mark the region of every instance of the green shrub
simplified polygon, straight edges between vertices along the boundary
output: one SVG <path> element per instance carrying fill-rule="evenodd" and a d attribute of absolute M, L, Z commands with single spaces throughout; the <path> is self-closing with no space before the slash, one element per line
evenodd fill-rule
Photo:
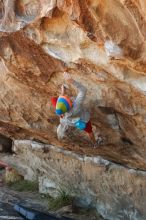
<path fill-rule="evenodd" d="M 52 197 L 49 198 L 49 203 L 48 201 L 49 208 L 50 210 L 54 210 L 54 211 L 64 206 L 71 205 L 72 203 L 73 198 L 66 192 L 62 189 L 59 189 L 58 192 L 58 196 L 54 198 Z"/>
<path fill-rule="evenodd" d="M 13 190 L 20 191 L 24 191 L 37 192 L 38 190 L 38 183 L 34 181 L 33 182 L 25 180 L 20 180 L 22 181 L 18 181 L 13 183 L 9 183 L 8 186 L 12 188 Z"/>

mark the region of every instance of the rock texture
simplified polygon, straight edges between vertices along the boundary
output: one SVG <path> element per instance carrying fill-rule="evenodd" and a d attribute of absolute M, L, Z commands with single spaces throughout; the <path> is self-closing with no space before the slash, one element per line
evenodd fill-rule
<path fill-rule="evenodd" d="M 127 168 L 113 163 L 103 159 L 99 156 L 90 157 L 88 156 L 82 156 L 60 148 L 50 145 L 40 144 L 36 142 L 19 140 L 20 141 L 15 141 L 13 147 L 16 154 L 13 156 L 5 156 L 3 159 L 13 166 L 13 164 L 26 179 L 33 180 L 39 179 L 39 187 L 41 193 L 47 193 L 52 196 L 56 196 L 60 190 L 75 196 L 78 206 L 89 208 L 94 207 L 105 219 L 114 220 L 146 220 L 146 211 L 145 207 L 146 199 L 146 172 Z"/>
<path fill-rule="evenodd" d="M 146 53 L 146 46 L 145 42 L 146 34 L 146 4 L 144 0 L 49 0 L 0 0 L 0 86 L 1 90 L 0 95 L 0 133 L 14 139 L 33 139 L 56 145 L 60 145 L 81 153 L 91 155 L 101 154 L 106 159 L 132 167 L 144 170 L 146 169 L 146 151 L 145 147 L 146 141 L 146 63 L 145 55 Z M 56 127 L 58 123 L 58 119 L 54 114 L 54 109 L 51 108 L 49 100 L 52 95 L 58 95 L 63 80 L 62 73 L 65 70 L 69 71 L 73 78 L 81 82 L 88 87 L 88 92 L 86 102 L 86 106 L 91 112 L 95 135 L 100 132 L 106 138 L 106 142 L 102 149 L 91 150 L 87 139 L 82 137 L 83 135 L 73 130 L 70 136 L 62 143 L 58 142 L 56 138 Z M 75 94 L 71 88 L 70 94 Z"/>

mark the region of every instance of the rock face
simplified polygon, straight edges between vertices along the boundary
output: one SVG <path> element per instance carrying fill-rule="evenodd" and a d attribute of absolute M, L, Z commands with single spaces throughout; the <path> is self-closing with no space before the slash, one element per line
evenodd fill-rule
<path fill-rule="evenodd" d="M 94 156 L 100 155 L 105 159 L 135 169 L 146 170 L 146 60 L 146 4 L 145 0 L 43 0 L 2 0 L 0 4 L 0 85 L 1 90 L 0 95 L 0 133 L 12 139 L 26 139 L 35 140 L 49 144 L 63 147 L 63 148 L 83 155 Z M 59 94 L 60 88 L 63 82 L 63 71 L 67 70 L 73 78 L 85 85 L 88 89 L 85 105 L 91 113 L 91 119 L 95 136 L 100 133 L 106 138 L 105 145 L 97 149 L 91 149 L 89 141 L 82 133 L 75 130 L 70 131 L 64 141 L 58 142 L 56 134 L 56 128 L 59 122 L 50 103 L 50 98 Z M 75 90 L 71 87 L 69 93 L 71 95 L 75 95 Z"/>
<path fill-rule="evenodd" d="M 14 139 L 36 139 L 44 142 L 71 148 L 81 153 L 94 154 L 100 154 L 105 158 L 128 166 L 146 170 L 146 152 L 145 148 L 146 140 L 146 69 L 145 51 L 146 51 L 145 41 L 146 35 L 146 5 L 145 1 L 139 0 L 136 1 L 132 0 L 104 0 L 100 1 L 90 0 L 47 0 L 23 1 L 6 0 L 0 2 L 0 86 L 1 90 L 0 97 L 0 133 Z M 56 140 L 56 127 L 59 122 L 52 109 L 49 101 L 51 96 L 59 94 L 60 87 L 63 82 L 62 74 L 65 69 L 71 74 L 73 78 L 84 84 L 88 89 L 87 98 L 85 103 L 91 114 L 91 120 L 94 126 L 95 135 L 100 132 L 106 139 L 105 146 L 101 149 L 93 151 L 89 149 L 88 141 L 75 131 L 63 142 L 61 143 Z M 69 94 L 75 94 L 72 89 Z"/>
<path fill-rule="evenodd" d="M 3 158 L 5 162 L 9 162 L 11 165 L 15 165 L 19 171 L 26 179 L 33 180 L 39 179 L 39 187 L 41 193 L 47 193 L 52 196 L 56 196 L 60 189 L 76 197 L 76 201 L 79 206 L 89 208 L 93 207 L 106 219 L 115 220 L 129 220 L 133 219 L 138 220 L 146 220 L 146 211 L 145 207 L 146 199 L 146 172 L 127 168 L 113 163 L 103 159 L 99 156 L 90 157 L 86 156 L 82 156 L 60 148 L 50 145 L 40 144 L 36 142 L 19 140 L 20 141 L 14 141 L 14 150 L 17 155 Z"/>

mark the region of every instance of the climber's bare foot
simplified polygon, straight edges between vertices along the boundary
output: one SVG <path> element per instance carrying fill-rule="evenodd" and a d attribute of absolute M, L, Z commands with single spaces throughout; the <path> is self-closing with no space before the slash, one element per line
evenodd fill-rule
<path fill-rule="evenodd" d="M 93 148 L 96 148 L 103 145 L 105 142 L 105 138 L 100 135 L 98 135 L 98 138 L 97 138 L 95 143 L 93 144 Z"/>

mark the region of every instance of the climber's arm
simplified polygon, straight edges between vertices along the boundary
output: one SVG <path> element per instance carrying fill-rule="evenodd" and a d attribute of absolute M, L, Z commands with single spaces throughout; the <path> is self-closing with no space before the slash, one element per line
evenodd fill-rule
<path fill-rule="evenodd" d="M 61 94 L 62 96 L 66 95 L 66 90 L 69 89 L 68 85 L 64 84 L 61 86 Z"/>
<path fill-rule="evenodd" d="M 69 74 L 65 73 L 64 76 L 65 80 L 69 83 L 76 87 L 78 90 L 78 94 L 76 98 L 74 104 L 75 102 L 75 106 L 76 108 L 81 106 L 86 96 L 86 94 L 87 90 L 85 86 L 84 86 L 80 83 L 72 79 Z"/>
<path fill-rule="evenodd" d="M 86 87 L 85 87 L 81 84 L 78 82 L 74 80 L 75 81 L 71 84 L 73 85 L 78 89 L 78 93 L 76 98 L 74 102 L 75 103 L 75 107 L 80 106 L 81 106 L 86 96 L 87 91 Z"/>
<path fill-rule="evenodd" d="M 65 94 L 65 86 L 63 84 L 61 87 L 61 95 L 64 96 Z"/>

